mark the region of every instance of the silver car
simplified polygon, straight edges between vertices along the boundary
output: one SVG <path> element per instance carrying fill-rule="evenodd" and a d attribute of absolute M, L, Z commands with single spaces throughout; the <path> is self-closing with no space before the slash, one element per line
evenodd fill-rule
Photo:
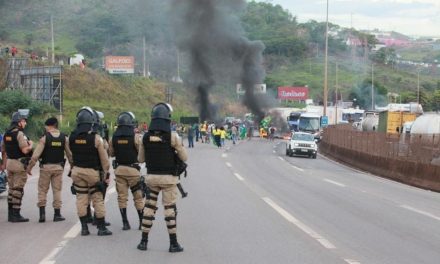
<path fill-rule="evenodd" d="M 286 147 L 286 156 L 300 155 L 304 155 L 316 159 L 318 147 L 315 139 L 313 134 L 306 133 L 302 132 L 294 132 L 289 142 Z"/>

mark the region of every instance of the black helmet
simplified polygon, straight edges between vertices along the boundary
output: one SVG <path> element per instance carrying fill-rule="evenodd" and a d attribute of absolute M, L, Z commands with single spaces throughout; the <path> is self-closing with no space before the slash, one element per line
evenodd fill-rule
<path fill-rule="evenodd" d="M 171 114 L 173 110 L 171 105 L 170 105 L 166 103 L 159 103 L 155 105 L 152 110 L 151 117 L 153 119 L 160 119 L 171 120 Z"/>
<path fill-rule="evenodd" d="M 82 124 L 94 124 L 98 122 L 97 115 L 95 115 L 94 111 L 92 108 L 88 107 L 82 107 L 78 112 L 76 116 L 76 121 L 77 125 Z"/>
<path fill-rule="evenodd" d="M 135 115 L 131 112 L 122 112 L 118 117 L 117 121 L 117 125 L 120 126 L 135 126 L 136 124 Z"/>
<path fill-rule="evenodd" d="M 19 109 L 18 111 L 13 113 L 12 115 L 11 122 L 13 123 L 17 123 L 21 120 L 23 119 L 27 120 L 29 114 L 29 110 L 27 109 Z"/>

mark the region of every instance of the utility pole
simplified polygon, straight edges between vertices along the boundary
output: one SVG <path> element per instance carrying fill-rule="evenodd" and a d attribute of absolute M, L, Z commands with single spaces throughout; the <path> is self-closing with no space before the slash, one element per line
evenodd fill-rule
<path fill-rule="evenodd" d="M 336 96 L 335 103 L 335 125 L 339 124 L 338 123 L 338 62 L 336 62 L 336 83 L 335 92 Z"/>
<path fill-rule="evenodd" d="M 324 95 L 323 102 L 324 106 L 323 111 L 324 116 L 328 115 L 327 114 L 327 107 L 328 87 L 327 88 L 328 81 L 328 14 L 329 4 L 329 0 L 327 0 L 326 17 L 326 24 L 325 43 L 325 65 L 324 88 L 324 92 L 323 97 Z"/>
<path fill-rule="evenodd" d="M 50 17 L 51 29 L 51 40 L 52 52 L 51 61 L 52 59 L 52 64 L 55 64 L 54 46 L 54 33 L 53 22 L 53 18 L 52 13 Z"/>
<path fill-rule="evenodd" d="M 180 71 L 180 53 L 178 49 L 177 50 L 177 82 L 179 83 L 181 82 Z"/>
<path fill-rule="evenodd" d="M 146 77 L 146 46 L 145 48 L 146 44 L 145 35 L 144 37 L 143 35 L 143 77 Z"/>
<path fill-rule="evenodd" d="M 420 70 L 418 67 L 417 72 L 417 103 L 420 104 Z"/>
<path fill-rule="evenodd" d="M 371 105 L 371 109 L 373 110 L 375 109 L 374 104 L 374 62 L 372 62 L 371 75 L 372 73 L 371 89 L 371 101 L 372 99 Z"/>

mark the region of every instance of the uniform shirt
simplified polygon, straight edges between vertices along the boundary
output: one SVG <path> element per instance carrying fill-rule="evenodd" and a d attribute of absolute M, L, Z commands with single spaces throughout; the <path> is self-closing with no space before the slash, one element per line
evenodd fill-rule
<path fill-rule="evenodd" d="M 20 150 L 24 148 L 29 146 L 28 140 L 27 136 L 22 132 L 24 131 L 18 131 L 17 135 L 17 139 L 19 146 Z M 1 143 L 1 149 L 3 150 L 2 154 L 3 158 L 3 161 L 2 161 L 4 165 L 8 164 L 7 160 L 9 160 L 8 159 L 4 142 L 4 137 L 3 140 Z M 22 166 L 20 161 L 12 159 L 11 160 L 12 162 L 10 163 L 13 163 L 8 165 L 10 165 L 9 168 L 17 168 Z M 18 128 L 13 129 L 13 131 L 19 130 L 18 129 Z"/>
<path fill-rule="evenodd" d="M 139 133 L 135 133 L 134 138 L 134 142 L 136 150 L 139 152 L 139 148 L 141 144 L 142 140 L 142 135 Z M 112 142 L 112 138 L 110 138 L 110 140 L 108 144 L 108 152 L 110 157 L 115 157 L 115 153 Z"/>
<path fill-rule="evenodd" d="M 41 156 L 44 150 L 46 141 L 46 135 L 42 136 L 44 137 L 41 137 L 37 146 L 35 149 L 28 167 L 29 172 L 33 167 Z M 65 140 L 65 146 L 64 151 L 69 162 L 69 164 L 73 164 L 72 153 L 70 149 L 68 140 L 66 135 Z M 60 135 L 60 131 L 56 129 L 53 129 L 55 130 L 48 131 L 53 137 L 57 137 Z M 58 165 L 57 165 L 55 166 L 60 166 Z"/>
<path fill-rule="evenodd" d="M 121 165 L 116 168 L 115 173 L 117 175 L 135 176 L 139 176 L 139 172 L 137 169 L 130 167 Z M 134 144 L 137 151 L 139 152 L 140 146 L 142 143 L 142 135 L 139 133 L 135 133 L 134 138 Z M 111 157 L 115 157 L 115 153 L 112 142 L 112 138 L 110 138 L 109 145 L 109 149 L 108 149 L 110 158 Z"/>
<path fill-rule="evenodd" d="M 103 138 L 97 134 L 95 134 L 95 148 L 96 148 L 98 152 L 101 165 L 102 169 L 106 175 L 109 172 L 110 168 L 110 164 L 109 162 L 107 150 L 105 148 L 105 144 Z M 69 139 L 67 139 L 67 142 L 69 142 Z"/>

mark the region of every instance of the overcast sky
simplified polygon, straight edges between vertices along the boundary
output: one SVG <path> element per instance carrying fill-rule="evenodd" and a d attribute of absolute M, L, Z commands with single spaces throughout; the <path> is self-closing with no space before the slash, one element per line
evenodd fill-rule
<path fill-rule="evenodd" d="M 378 29 L 387 31 L 392 30 L 409 35 L 426 36 L 440 36 L 440 0 L 329 0 L 329 21 L 336 24 L 346 27 L 350 27 L 351 23 L 355 29 Z M 326 0 L 266 0 L 263 2 L 269 2 L 280 5 L 291 12 L 296 17 L 299 22 L 306 22 L 311 19 L 319 21 L 325 21 L 326 17 Z"/>

